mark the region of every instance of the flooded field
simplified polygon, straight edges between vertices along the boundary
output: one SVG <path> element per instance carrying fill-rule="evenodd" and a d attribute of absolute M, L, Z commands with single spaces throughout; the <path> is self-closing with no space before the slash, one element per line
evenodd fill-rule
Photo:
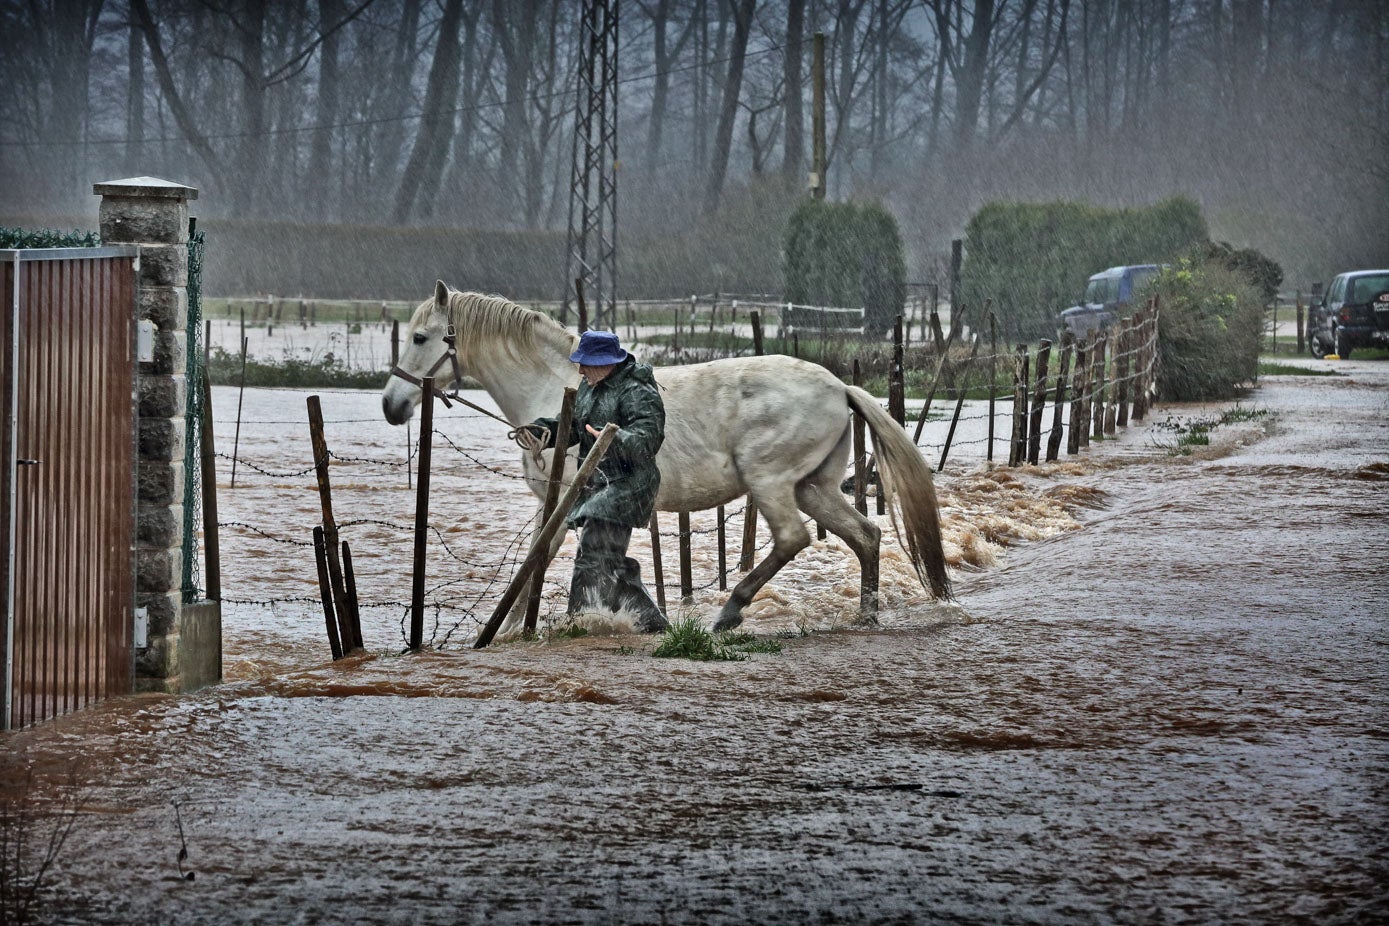
<path fill-rule="evenodd" d="M 1389 371 L 1383 363 L 1344 362 L 1340 378 L 1269 378 L 1242 405 L 1269 414 L 1213 431 L 1212 446 L 1174 457 L 1153 420 L 1215 415 L 1228 406 L 1158 409 L 1149 422 L 1060 465 L 1005 471 L 953 465 L 938 481 L 958 601 L 930 602 L 891 540 L 885 543 L 881 626 L 857 624 L 855 561 L 832 539 L 805 551 L 748 609 L 747 629 L 780 642 L 783 651 L 727 664 L 651 659 L 651 639 L 618 631 L 469 650 L 466 641 L 499 592 L 532 504 L 501 424 L 453 411 L 439 425 L 432 507 L 430 653 L 401 656 L 413 506 L 404 430 L 385 426 L 373 395 L 323 394 L 337 511 L 357 565 L 368 654 L 330 664 L 307 540 L 318 514 L 302 393 L 247 392 L 233 490 L 229 459 L 221 472 L 227 684 L 189 697 L 132 697 L 7 738 L 6 765 L 38 776 L 26 807 L 55 808 L 71 773 L 85 802 L 57 866 L 46 906 L 55 922 L 300 923 L 911 923 L 1370 923 L 1389 917 L 1389 596 L 1382 562 L 1389 526 Z M 722 601 L 710 515 L 694 520 L 694 601 L 683 610 L 711 620 Z M 542 615 L 558 624 L 570 562 L 555 563 Z M 219 450 L 230 453 L 235 391 L 216 390 Z M 675 517 L 661 539 L 673 601 Z M 730 563 L 743 520 L 730 508 Z"/>

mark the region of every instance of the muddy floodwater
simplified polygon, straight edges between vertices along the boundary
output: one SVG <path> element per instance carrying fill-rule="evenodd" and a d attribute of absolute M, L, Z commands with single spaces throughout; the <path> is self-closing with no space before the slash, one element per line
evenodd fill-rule
<path fill-rule="evenodd" d="M 323 394 L 337 510 L 356 562 L 367 654 L 329 662 L 307 533 L 318 516 L 301 392 L 247 392 L 234 490 L 227 458 L 220 463 L 227 683 L 195 695 L 131 697 L 4 738 L 8 781 L 32 769 L 28 826 L 42 830 L 65 795 L 78 794 L 82 808 L 52 875 L 44 916 L 62 923 L 1377 923 L 1389 916 L 1389 363 L 1347 361 L 1337 377 L 1268 377 L 1240 405 L 1262 414 L 1214 430 L 1211 445 L 1177 457 L 1163 419 L 1213 417 L 1231 406 L 1159 407 L 1147 422 L 1058 465 L 989 472 L 972 462 L 937 479 L 957 602 L 930 602 L 887 540 L 881 626 L 856 624 L 857 565 L 833 539 L 809 548 L 749 607 L 746 629 L 783 647 L 736 663 L 652 659 L 650 638 L 599 626 L 581 638 L 559 635 L 569 560 L 555 563 L 541 612 L 547 638 L 472 651 L 466 645 L 503 585 L 531 504 L 502 426 L 456 412 L 440 413 L 452 446 L 437 446 L 426 654 L 402 655 L 413 512 L 404 431 L 383 425 L 374 395 Z M 712 620 L 722 599 L 712 516 L 695 520 L 693 604 L 679 605 L 673 515 L 662 540 L 673 610 Z M 217 390 L 219 450 L 230 453 L 235 391 Z M 742 528 L 736 502 L 728 514 L 731 551 Z M 650 571 L 648 538 L 633 550 Z"/>

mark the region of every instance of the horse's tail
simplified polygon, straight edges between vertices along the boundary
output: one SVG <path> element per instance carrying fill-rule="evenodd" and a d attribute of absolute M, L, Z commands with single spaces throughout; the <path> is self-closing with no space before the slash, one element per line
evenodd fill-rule
<path fill-rule="evenodd" d="M 858 387 L 847 386 L 847 397 L 850 404 L 865 420 L 871 432 L 880 475 L 880 490 L 900 536 L 905 534 L 905 545 L 920 580 L 936 598 L 951 598 L 952 594 L 943 551 L 938 506 L 930 468 L 904 431 L 871 394 Z M 894 496 L 898 496 L 902 516 L 900 522 L 893 507 Z"/>

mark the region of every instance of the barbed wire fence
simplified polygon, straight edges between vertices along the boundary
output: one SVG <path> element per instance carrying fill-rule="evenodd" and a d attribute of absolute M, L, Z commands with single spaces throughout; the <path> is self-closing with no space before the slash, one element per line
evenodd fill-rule
<path fill-rule="evenodd" d="M 1010 465 L 1057 460 L 1062 442 L 1070 455 L 1143 416 L 1153 395 L 1157 371 L 1157 305 L 1154 301 L 1109 329 L 1089 333 L 1077 340 L 1001 349 L 995 337 L 972 331 L 968 344 L 946 345 L 933 355 L 924 347 L 919 356 L 936 363 L 927 399 L 914 408 L 916 425 L 907 418 L 903 392 L 906 375 L 900 324 L 888 384 L 888 402 L 935 470 L 1005 461 Z M 489 603 L 509 582 L 526 554 L 538 515 L 531 514 L 509 535 L 499 555 L 486 560 L 467 553 L 434 523 L 427 530 L 437 560 L 457 566 L 461 574 L 431 582 L 425 596 L 430 617 L 429 646 L 440 647 L 472 638 L 486 622 Z M 535 480 L 513 467 L 486 462 L 496 446 L 473 446 L 450 429 L 480 415 L 455 414 L 432 429 L 442 459 L 433 460 L 432 474 L 479 473 L 534 485 Z M 327 450 L 331 471 L 360 484 L 376 480 L 411 481 L 420 435 L 413 436 L 402 458 L 388 459 Z M 718 511 L 708 526 L 671 529 L 657 520 L 652 553 L 670 544 L 687 549 L 696 537 L 718 534 L 726 545 L 729 525 L 747 518 L 746 503 Z M 720 550 L 718 567 L 698 585 L 687 572 L 688 556 L 681 556 L 680 598 L 721 589 L 750 557 L 768 550 L 772 541 L 764 530 L 761 544 L 732 557 Z M 279 526 L 228 519 L 217 525 L 306 553 L 314 543 L 288 534 Z M 219 459 L 270 479 L 293 480 L 308 478 L 317 467 L 278 468 L 249 454 L 217 453 Z M 343 537 L 359 539 L 364 530 L 409 535 L 415 527 L 387 519 L 348 517 L 336 524 Z M 370 596 L 357 604 L 362 610 L 395 614 L 402 642 L 408 645 L 409 600 Z M 252 607 L 311 607 L 321 600 L 308 594 L 258 598 L 224 596 L 223 603 Z M 758 329 L 762 308 L 787 308 L 785 303 L 728 300 L 728 319 L 734 319 L 735 303 L 751 328 Z M 542 596 L 552 610 L 567 597 L 567 584 L 547 576 Z M 867 493 L 878 496 L 870 452 L 850 461 L 865 470 Z M 250 422 L 265 425 L 304 425 L 302 418 Z M 345 419 L 334 424 L 379 423 L 380 419 Z M 1055 372 L 1049 367 L 1053 351 L 1060 355 Z M 669 583 L 662 567 L 661 598 Z M 867 496 L 855 500 L 865 514 Z M 1052 413 L 1049 427 L 1044 417 L 1048 404 Z M 781 338 L 791 326 L 779 325 Z M 843 483 L 852 492 L 853 477 Z"/>

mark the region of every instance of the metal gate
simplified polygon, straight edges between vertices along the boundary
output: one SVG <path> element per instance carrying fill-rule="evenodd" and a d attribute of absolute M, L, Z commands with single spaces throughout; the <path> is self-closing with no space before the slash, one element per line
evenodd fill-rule
<path fill-rule="evenodd" d="M 102 248 L 0 251 L 7 308 L 1 315 L 0 393 L 6 423 L 0 445 L 0 589 L 4 595 L 0 641 L 4 658 L 3 728 L 19 728 L 131 690 L 133 667 L 135 468 L 134 346 L 137 248 Z"/>

